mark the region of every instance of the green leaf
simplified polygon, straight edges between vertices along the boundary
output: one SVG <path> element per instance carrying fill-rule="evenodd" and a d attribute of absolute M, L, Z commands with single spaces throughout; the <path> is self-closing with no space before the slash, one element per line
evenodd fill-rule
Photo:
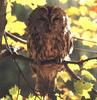
<path fill-rule="evenodd" d="M 81 80 L 79 81 L 78 81 L 74 83 L 74 87 L 76 91 L 76 93 L 77 93 L 81 96 L 85 96 L 86 94 L 86 98 L 89 98 L 90 97 L 88 93 L 88 92 L 92 90 L 93 86 L 93 84 L 88 82 L 86 82 L 82 80 Z"/>

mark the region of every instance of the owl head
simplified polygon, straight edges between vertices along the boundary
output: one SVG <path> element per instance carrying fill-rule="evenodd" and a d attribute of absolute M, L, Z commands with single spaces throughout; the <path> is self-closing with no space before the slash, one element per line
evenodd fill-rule
<path fill-rule="evenodd" d="M 58 31 L 56 32 L 60 31 L 59 32 L 64 30 L 64 29 L 68 23 L 67 24 L 68 20 L 67 22 L 68 19 L 66 14 L 62 9 L 57 7 L 49 6 L 45 5 L 47 6 L 40 7 L 42 6 L 37 7 L 30 15 L 29 17 L 27 26 L 29 26 L 30 30 L 30 31 L 34 32 L 34 31 L 38 33 L 49 33 L 53 31 L 54 31 L 55 28 L 55 32 Z M 29 32 L 30 34 L 32 33 L 30 32 Z"/>

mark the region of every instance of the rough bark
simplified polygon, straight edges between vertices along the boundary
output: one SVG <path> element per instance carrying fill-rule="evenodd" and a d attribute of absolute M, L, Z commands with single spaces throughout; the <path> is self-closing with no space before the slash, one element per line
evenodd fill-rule
<path fill-rule="evenodd" d="M 0 0 L 0 50 L 1 52 L 2 42 L 2 35 L 4 31 L 6 23 L 6 0 Z"/>

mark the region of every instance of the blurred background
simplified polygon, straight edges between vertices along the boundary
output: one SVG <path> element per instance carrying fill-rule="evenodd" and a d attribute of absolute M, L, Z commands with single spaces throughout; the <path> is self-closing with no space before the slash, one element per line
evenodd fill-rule
<path fill-rule="evenodd" d="M 73 52 L 70 56 L 72 61 L 76 61 L 83 60 L 87 58 L 96 57 L 97 55 L 97 0 L 7 0 L 7 6 L 6 15 L 7 23 L 5 29 L 6 32 L 9 32 L 15 35 L 24 39 L 27 39 L 25 35 L 25 32 L 27 20 L 30 13 L 38 6 L 48 4 L 46 5 L 56 6 L 61 8 L 66 12 L 69 17 L 70 22 L 71 26 L 71 32 L 73 36 L 74 40 L 74 48 Z M 17 68 L 15 63 L 12 61 L 11 57 L 7 57 L 0 60 L 0 98 L 6 95 L 7 94 L 9 94 L 9 89 L 13 87 L 15 84 L 20 86 L 18 87 L 20 87 L 22 91 L 21 94 L 25 96 L 28 96 L 31 91 L 30 90 L 25 81 L 20 74 Z M 97 76 L 97 61 L 91 61 L 82 66 L 86 70 L 81 70 L 84 72 L 81 72 L 79 66 L 74 65 L 70 65 L 70 68 L 77 74 L 79 74 L 86 78 L 87 75 L 91 75 L 88 77 L 92 77 L 90 81 L 94 81 L 96 80 Z M 75 84 L 74 81 L 70 82 L 68 81 L 72 80 L 70 76 L 69 76 L 67 72 L 63 72 L 58 74 L 58 80 L 62 82 L 60 82 L 56 85 L 60 88 L 60 84 L 64 86 L 65 87 L 63 88 L 68 90 L 65 91 L 69 91 L 68 94 L 69 96 L 72 89 L 73 96 L 75 96 L 76 92 L 75 93 L 76 89 L 73 91 L 72 87 L 69 86 L 75 85 L 76 87 L 77 81 Z M 33 84 L 33 81 L 31 79 L 31 75 L 30 70 L 28 66 L 28 63 L 23 61 L 17 60 L 17 62 L 31 85 Z M 23 55 L 26 56 L 28 55 L 27 50 L 27 45 L 19 42 L 17 42 L 8 37 L 8 41 L 9 45 L 12 45 L 15 49 L 22 47 L 24 48 L 20 51 L 18 53 Z M 2 42 L 2 44 L 5 45 L 5 41 L 3 37 Z M 93 85 L 96 89 L 97 87 L 95 81 Z M 83 96 L 83 92 L 82 94 L 78 93 L 82 96 Z M 87 95 L 86 93 L 87 97 L 89 97 L 88 93 Z M 78 95 L 76 96 L 80 98 L 80 96 Z M 65 88 L 67 85 L 68 89 L 67 88 Z M 87 73 L 89 74 L 84 74 Z"/>

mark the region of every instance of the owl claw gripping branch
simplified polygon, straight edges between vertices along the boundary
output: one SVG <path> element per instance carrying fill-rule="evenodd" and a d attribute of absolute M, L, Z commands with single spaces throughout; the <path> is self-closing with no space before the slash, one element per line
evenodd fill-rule
<path fill-rule="evenodd" d="M 70 31 L 70 26 L 68 20 L 68 18 L 65 12 L 60 8 L 49 6 L 44 6 L 42 7 L 38 7 L 30 14 L 27 25 L 27 34 L 29 35 L 28 42 L 28 49 L 30 58 L 35 60 L 38 63 L 36 64 L 30 64 L 32 71 L 32 76 L 34 75 L 35 77 L 33 78 L 35 82 L 36 82 L 35 87 L 39 93 L 40 95 L 44 96 L 48 94 L 53 92 L 54 88 L 54 84 L 55 78 L 59 70 L 62 69 L 62 65 L 54 64 L 50 64 L 42 65 L 38 62 L 40 62 L 44 60 L 59 59 L 63 59 L 68 56 L 71 51 L 72 51 L 73 43 Z"/>

